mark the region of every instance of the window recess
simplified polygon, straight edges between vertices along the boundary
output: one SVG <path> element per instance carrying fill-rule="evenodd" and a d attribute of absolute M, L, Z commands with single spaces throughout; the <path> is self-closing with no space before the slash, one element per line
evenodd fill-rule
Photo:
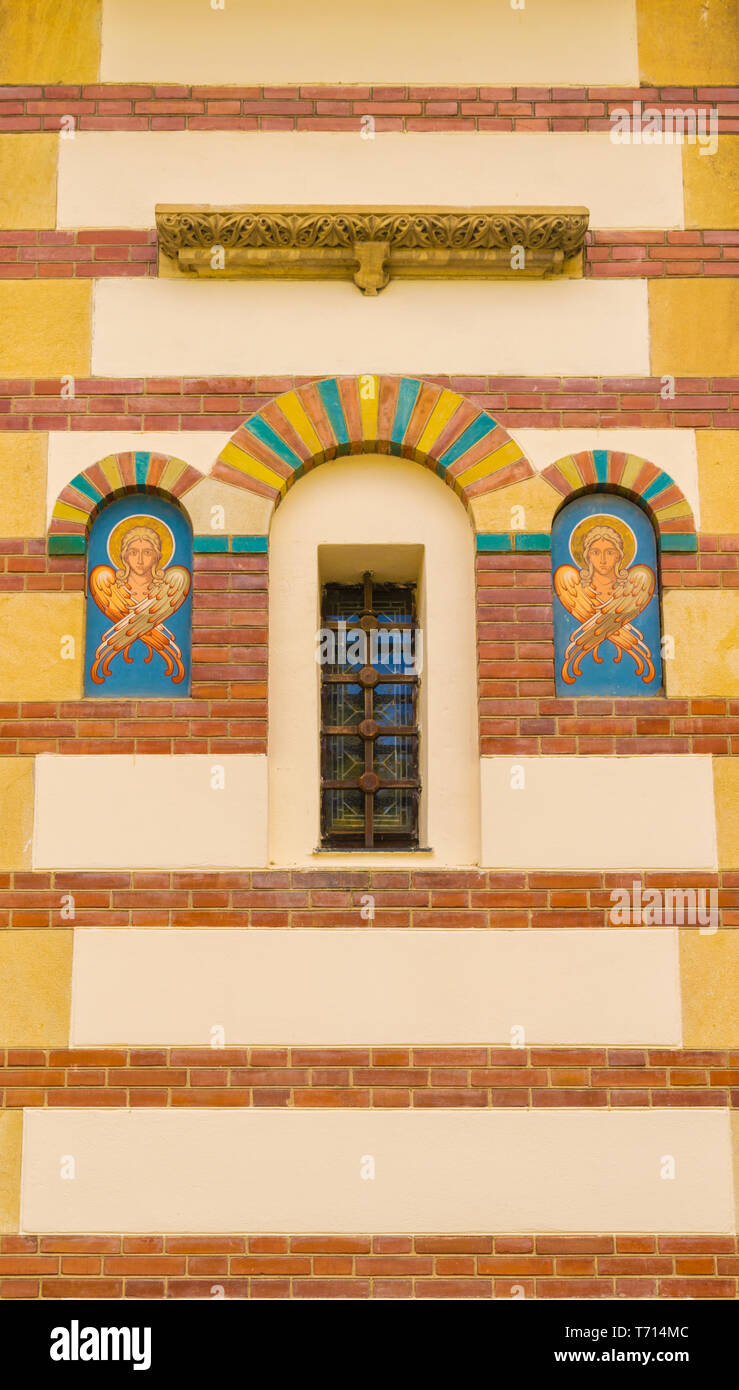
<path fill-rule="evenodd" d="M 417 848 L 420 792 L 418 710 L 420 654 L 416 614 L 416 591 L 413 585 L 374 582 L 370 573 L 366 573 L 361 584 L 326 583 L 322 595 L 321 713 L 321 836 L 324 849 L 410 849 Z"/>

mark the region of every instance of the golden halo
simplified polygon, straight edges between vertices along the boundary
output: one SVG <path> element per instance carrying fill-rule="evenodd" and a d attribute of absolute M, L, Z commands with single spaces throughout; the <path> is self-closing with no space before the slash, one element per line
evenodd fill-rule
<path fill-rule="evenodd" d="M 163 570 L 171 559 L 175 546 L 174 537 L 169 527 L 160 519 L 147 514 L 140 514 L 125 518 L 112 529 L 107 543 L 108 555 L 116 571 L 122 568 L 121 551 L 125 535 L 134 528 L 146 527 L 152 530 L 158 535 L 161 545 L 161 559 L 158 567 Z"/>
<path fill-rule="evenodd" d="M 621 518 L 612 514 L 596 514 L 585 518 L 574 527 L 570 537 L 569 545 L 570 553 L 578 568 L 583 568 L 583 549 L 588 532 L 598 526 L 608 526 L 617 532 L 623 542 L 624 552 L 622 564 L 625 569 L 631 562 L 636 552 L 636 539 L 632 530 Z"/>

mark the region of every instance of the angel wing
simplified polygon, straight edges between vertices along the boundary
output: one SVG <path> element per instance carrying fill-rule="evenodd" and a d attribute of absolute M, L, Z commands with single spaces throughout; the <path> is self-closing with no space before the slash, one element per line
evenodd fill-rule
<path fill-rule="evenodd" d="M 97 605 L 106 616 L 116 621 L 125 615 L 129 610 L 130 605 L 126 600 L 121 588 L 116 582 L 115 572 L 110 566 L 98 565 L 90 572 L 89 583 L 90 591 Z"/>
<path fill-rule="evenodd" d="M 150 662 L 155 650 L 165 661 L 165 672 L 177 685 L 184 677 L 185 671 L 181 651 L 173 635 L 165 625 L 165 620 L 179 608 L 187 596 L 191 582 L 189 571 L 182 566 L 173 566 L 165 571 L 155 592 L 133 606 L 126 604 L 124 595 L 120 595 L 120 586 L 114 584 L 115 576 L 107 567 L 97 567 L 105 572 L 99 577 L 96 569 L 90 576 L 91 593 L 106 615 L 117 619 L 113 626 L 105 632 L 97 649 L 91 672 L 92 681 L 100 685 L 110 674 L 110 662 L 121 652 L 125 661 L 131 662 L 128 650 L 135 640 L 141 640 L 148 649 L 146 663 Z M 105 570 L 113 579 L 107 579 Z M 109 605 L 104 606 L 101 597 Z"/>
<path fill-rule="evenodd" d="M 635 662 L 636 672 L 646 684 L 653 678 L 655 671 L 650 650 L 638 629 L 632 626 L 631 621 L 647 607 L 655 588 L 655 574 L 649 567 L 638 565 L 628 571 L 626 576 L 610 599 L 600 607 L 573 633 L 567 648 L 562 668 L 562 678 L 568 684 L 573 684 L 580 672 L 582 660 L 587 653 L 592 652 L 595 661 L 599 663 L 603 660 L 597 653 L 602 641 L 609 640 L 617 649 L 616 661 L 620 661 L 623 651 L 627 652 Z"/>
<path fill-rule="evenodd" d="M 568 611 L 582 623 L 598 611 L 596 606 L 588 597 L 583 587 L 578 570 L 568 565 L 560 565 L 554 573 L 554 585 L 557 596 Z"/>

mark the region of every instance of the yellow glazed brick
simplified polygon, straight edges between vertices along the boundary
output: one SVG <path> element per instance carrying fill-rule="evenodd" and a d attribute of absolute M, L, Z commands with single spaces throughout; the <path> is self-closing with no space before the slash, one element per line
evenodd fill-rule
<path fill-rule="evenodd" d="M 701 527 L 705 533 L 734 534 L 739 532 L 739 432 L 728 430 L 697 430 L 696 434 Z"/>
<path fill-rule="evenodd" d="M 90 375 L 92 286 L 90 282 L 70 280 L 30 280 L 0 282 L 0 322 L 3 326 L 0 342 L 0 377 L 54 377 L 68 374 L 82 376 Z"/>
<path fill-rule="evenodd" d="M 0 759 L 0 871 L 29 869 L 32 863 L 31 846 L 33 830 L 33 757 L 5 757 Z"/>
<path fill-rule="evenodd" d="M 688 85 L 729 85 L 738 82 L 739 62 L 735 0 L 637 0 L 637 18 L 640 78 L 643 84 L 655 83 L 669 86 Z"/>
<path fill-rule="evenodd" d="M 99 73 L 102 0 L 0 0 L 0 83 L 9 84 L 68 83 L 95 83 Z"/>
<path fill-rule="evenodd" d="M 649 282 L 649 314 L 652 374 L 657 375 L 730 376 L 739 373 L 739 280 L 676 279 Z"/>
<path fill-rule="evenodd" d="M 736 228 L 739 224 L 739 138 L 733 134 L 719 138 L 717 152 L 708 155 L 698 144 L 684 144 L 682 152 L 685 222 L 686 228 Z"/>
<path fill-rule="evenodd" d="M 561 495 L 539 475 L 470 500 L 470 508 L 476 530 L 480 532 L 508 532 L 515 530 L 530 532 L 549 532 L 554 515 L 562 500 Z M 517 512 L 514 527 L 512 513 L 514 508 L 523 508 L 523 516 Z"/>
<path fill-rule="evenodd" d="M 81 698 L 84 642 L 84 596 L 80 594 L 13 593 L 0 595 L 0 701 L 63 700 Z M 65 650 L 73 653 L 69 657 L 61 655 Z"/>
<path fill-rule="evenodd" d="M 739 868 L 739 758 L 725 757 L 715 757 L 713 761 L 715 808 L 718 846 L 718 863 L 720 868 L 733 869 Z M 739 1045 L 739 1033 L 736 1044 Z"/>
<path fill-rule="evenodd" d="M 674 640 L 674 656 L 665 661 L 667 695 L 671 698 L 694 697 L 739 698 L 739 590 L 700 591 L 670 590 L 663 595 L 664 635 Z"/>
<path fill-rule="evenodd" d="M 727 1049 L 736 1047 L 739 1036 L 739 931 L 725 927 L 712 934 L 701 934 L 697 927 L 679 929 L 681 989 L 683 1022 L 683 1047 L 699 1049 L 708 1048 Z"/>
<path fill-rule="evenodd" d="M 0 528 L 4 537 L 43 537 L 45 533 L 46 481 L 48 435 L 41 433 L 7 431 L 0 433 L 0 475 L 3 491 L 2 518 Z"/>
<path fill-rule="evenodd" d="M 20 1225 L 20 1203 L 23 1111 L 19 1108 L 0 1112 L 0 1234 L 18 1233 Z"/>
<path fill-rule="evenodd" d="M 56 190 L 58 135 L 50 133 L 13 133 L 0 135 L 0 226 L 4 229 L 54 228 L 56 220 Z"/>
<path fill-rule="evenodd" d="M 73 929 L 10 930 L 0 933 L 0 1047 L 64 1047 L 68 1045 L 70 1014 L 73 938 Z"/>

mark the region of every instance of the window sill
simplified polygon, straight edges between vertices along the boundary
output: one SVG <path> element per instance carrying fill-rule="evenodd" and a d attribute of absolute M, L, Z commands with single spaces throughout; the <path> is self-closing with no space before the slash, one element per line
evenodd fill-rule
<path fill-rule="evenodd" d="M 311 852 L 315 855 L 332 855 L 343 858 L 348 856 L 367 855 L 383 856 L 388 854 L 397 855 L 432 855 L 435 851 L 430 847 L 373 847 L 369 848 L 359 847 L 354 847 L 342 849 L 331 847 L 317 847 Z"/>

